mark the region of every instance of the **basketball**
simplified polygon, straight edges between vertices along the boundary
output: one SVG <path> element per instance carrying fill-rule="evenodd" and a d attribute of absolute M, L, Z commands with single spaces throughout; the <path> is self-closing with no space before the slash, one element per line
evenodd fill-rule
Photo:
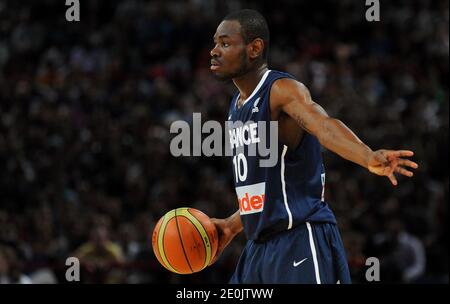
<path fill-rule="evenodd" d="M 218 246 L 218 234 L 215 225 L 205 213 L 193 208 L 177 208 L 166 213 L 156 224 L 152 236 L 152 242 L 153 250 L 160 264 L 170 271 L 179 274 L 191 274 L 202 270 L 207 267 L 215 256 Z"/>

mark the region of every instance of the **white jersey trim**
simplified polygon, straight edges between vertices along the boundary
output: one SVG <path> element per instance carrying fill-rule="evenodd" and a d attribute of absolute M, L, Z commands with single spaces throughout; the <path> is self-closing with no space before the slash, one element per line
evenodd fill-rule
<path fill-rule="evenodd" d="M 284 145 L 282 154 L 281 159 L 281 179 L 283 196 L 285 207 L 288 214 L 289 221 L 288 226 L 288 230 L 292 228 L 293 221 L 292 214 L 289 207 L 287 197 L 286 191 L 285 176 L 285 162 L 284 158 L 288 148 L 286 145 Z"/>
<path fill-rule="evenodd" d="M 252 99 L 261 87 L 265 81 L 271 70 L 267 70 L 249 97 L 244 101 L 240 107 L 241 108 L 251 99 Z M 239 100 L 240 94 L 239 92 L 235 102 L 235 108 L 238 109 L 237 106 L 237 101 Z"/>

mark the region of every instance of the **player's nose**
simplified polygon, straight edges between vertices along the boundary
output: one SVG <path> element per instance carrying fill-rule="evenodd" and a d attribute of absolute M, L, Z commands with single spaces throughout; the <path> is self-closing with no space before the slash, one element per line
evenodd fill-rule
<path fill-rule="evenodd" d="M 220 54 L 217 48 L 217 45 L 216 45 L 211 49 L 210 53 L 211 57 L 219 57 Z"/>

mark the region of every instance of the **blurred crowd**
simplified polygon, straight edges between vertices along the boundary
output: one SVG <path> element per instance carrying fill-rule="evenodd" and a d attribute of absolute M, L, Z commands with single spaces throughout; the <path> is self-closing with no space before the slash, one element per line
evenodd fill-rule
<path fill-rule="evenodd" d="M 331 115 L 343 121 L 371 148 L 412 149 L 420 166 L 412 179 L 400 178 L 397 187 L 324 149 L 326 173 L 326 199 L 336 215 L 347 253 L 353 281 L 364 284 L 368 257 L 377 257 L 381 262 L 380 282 L 425 283 L 448 283 L 448 188 L 449 14 L 448 1 L 385 1 L 381 3 L 380 22 L 366 22 L 364 1 L 337 0 L 276 2 L 200 0 L 182 1 L 95 0 L 81 1 L 80 22 L 66 22 L 64 1 L 26 1 L 0 0 L 0 283 L 66 283 L 67 257 L 79 257 L 81 264 L 81 283 L 226 283 L 231 275 L 245 241 L 242 234 L 229 246 L 217 263 L 199 273 L 187 276 L 174 276 L 157 263 L 151 248 L 151 234 L 156 221 L 171 208 L 189 206 L 199 209 L 212 217 L 224 218 L 237 209 L 230 159 L 223 157 L 173 157 L 170 153 L 170 123 L 179 119 L 190 121 L 193 112 L 201 112 L 203 120 L 225 121 L 230 99 L 235 89 L 232 84 L 216 81 L 209 72 L 209 53 L 217 25 L 228 12 L 242 8 L 256 8 L 267 18 L 271 33 L 270 68 L 289 72 L 309 88 L 314 99 Z"/>

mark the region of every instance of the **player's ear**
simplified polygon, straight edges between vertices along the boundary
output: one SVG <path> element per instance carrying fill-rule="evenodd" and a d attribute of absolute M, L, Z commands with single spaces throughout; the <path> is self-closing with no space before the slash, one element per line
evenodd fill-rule
<path fill-rule="evenodd" d="M 265 46 L 264 45 L 264 41 L 260 38 L 255 38 L 249 45 L 249 55 L 250 59 L 255 59 L 260 56 L 262 56 L 263 51 Z"/>

